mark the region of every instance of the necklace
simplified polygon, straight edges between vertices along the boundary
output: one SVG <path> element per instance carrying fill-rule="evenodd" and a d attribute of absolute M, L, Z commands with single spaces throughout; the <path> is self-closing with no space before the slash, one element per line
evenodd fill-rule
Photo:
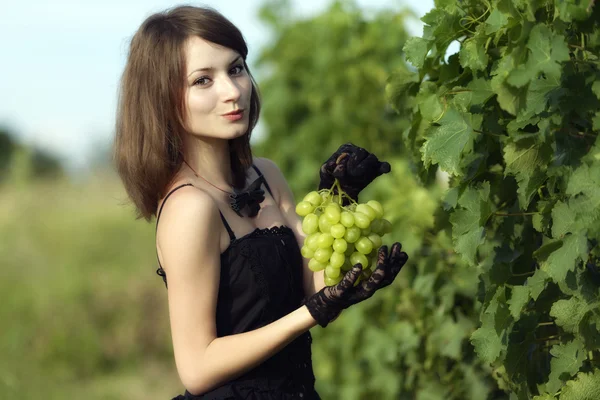
<path fill-rule="evenodd" d="M 264 199 L 264 190 L 260 188 L 264 178 L 262 174 L 252 183 L 248 186 L 247 190 L 239 191 L 234 188 L 234 192 L 229 192 L 222 189 L 213 184 L 199 174 L 184 160 L 182 161 L 191 169 L 195 176 L 200 178 L 215 188 L 227 194 L 230 200 L 230 207 L 235 211 L 238 216 L 243 217 L 242 213 L 247 214 L 247 216 L 251 218 L 257 215 L 257 214 L 260 209 L 260 204 Z"/>

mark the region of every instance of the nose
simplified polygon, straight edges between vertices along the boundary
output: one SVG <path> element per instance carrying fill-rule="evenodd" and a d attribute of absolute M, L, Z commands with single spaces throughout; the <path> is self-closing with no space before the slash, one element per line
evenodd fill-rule
<path fill-rule="evenodd" d="M 237 102 L 241 95 L 241 91 L 238 86 L 237 82 L 229 77 L 225 77 L 222 81 L 221 89 L 223 98 L 227 102 Z"/>

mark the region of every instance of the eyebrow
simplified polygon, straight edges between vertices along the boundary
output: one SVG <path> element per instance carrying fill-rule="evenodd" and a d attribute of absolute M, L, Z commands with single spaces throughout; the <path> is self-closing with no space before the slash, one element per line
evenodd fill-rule
<path fill-rule="evenodd" d="M 188 77 L 190 76 L 194 73 L 200 71 L 213 71 L 214 69 L 214 67 L 203 67 L 205 68 L 200 68 L 196 69 L 189 74 Z M 241 56 L 239 55 L 228 65 L 230 66 L 237 62 L 237 61 L 241 59 Z"/>

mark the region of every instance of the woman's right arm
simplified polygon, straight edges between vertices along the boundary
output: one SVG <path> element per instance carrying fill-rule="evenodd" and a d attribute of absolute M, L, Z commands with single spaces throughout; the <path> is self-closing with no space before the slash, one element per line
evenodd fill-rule
<path fill-rule="evenodd" d="M 173 194 L 163 209 L 157 235 L 157 241 L 162 264 L 168 278 L 168 298 L 172 340 L 177 370 L 183 385 L 192 394 L 204 393 L 252 369 L 275 354 L 301 334 L 317 324 L 305 305 L 273 323 L 252 331 L 220 338 L 216 337 L 216 309 L 220 272 L 220 251 L 219 234 L 222 224 L 218 209 L 210 196 L 193 187 L 185 187 Z"/>

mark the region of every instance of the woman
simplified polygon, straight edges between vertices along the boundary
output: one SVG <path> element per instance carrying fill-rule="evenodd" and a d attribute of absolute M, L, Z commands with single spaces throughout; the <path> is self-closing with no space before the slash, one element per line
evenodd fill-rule
<path fill-rule="evenodd" d="M 260 104 L 257 88 L 246 64 L 247 48 L 239 29 L 213 9 L 184 6 L 150 16 L 132 38 L 126 67 L 122 77 L 115 143 L 115 160 L 125 187 L 140 216 L 148 220 L 157 216 L 156 242 L 160 274 L 168 286 L 168 301 L 174 353 L 178 373 L 186 391 L 176 399 L 320 399 L 314 388 L 309 329 L 318 324 L 324 327 L 348 307 L 369 297 L 377 290 L 391 283 L 408 257 L 395 242 L 389 256 L 384 245 L 379 251 L 379 265 L 369 280 L 354 286 L 362 267 L 358 264 L 335 286 L 325 287 L 322 273 L 311 272 L 298 250 L 304 239 L 291 190 L 277 166 L 267 158 L 253 158 L 249 144 L 251 132 L 259 116 Z M 320 187 L 331 187 L 335 177 L 340 181 L 342 189 L 354 196 L 377 176 L 389 171 L 389 166 L 361 148 L 348 144 L 343 146 L 322 166 Z M 338 165 L 336 161 L 342 152 L 348 154 Z"/>

